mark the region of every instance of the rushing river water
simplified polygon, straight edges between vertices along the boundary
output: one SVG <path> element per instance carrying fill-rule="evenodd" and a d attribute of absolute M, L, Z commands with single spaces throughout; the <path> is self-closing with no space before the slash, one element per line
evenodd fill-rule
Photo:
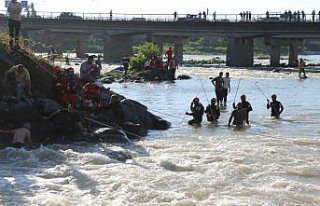
<path fill-rule="evenodd" d="M 319 108 L 320 98 L 320 73 L 309 73 L 310 79 L 299 80 L 296 73 L 276 73 L 272 72 L 213 68 L 181 68 L 178 73 L 191 75 L 194 79 L 169 83 L 149 83 L 143 84 L 133 83 L 108 85 L 114 90 L 127 97 L 141 102 L 146 105 L 156 114 L 172 122 L 172 128 L 165 131 L 151 131 L 147 137 L 131 145 L 117 145 L 80 143 L 71 145 L 54 145 L 30 151 L 7 148 L 0 151 L 0 204 L 5 205 L 211 205 L 320 205 L 320 112 Z M 206 96 L 210 99 L 214 95 L 213 88 L 207 77 L 217 75 L 220 70 L 230 72 L 232 89 L 229 98 L 227 110 L 222 113 L 217 126 L 207 125 L 205 121 L 197 128 L 188 125 L 189 116 L 185 117 L 184 113 L 188 110 L 191 100 L 197 95 L 205 106 L 208 102 Z M 236 102 L 241 94 L 246 94 L 253 107 L 253 111 L 250 115 L 251 127 L 239 130 L 226 127 L 237 85 L 241 77 L 240 86 Z M 279 101 L 283 103 L 285 110 L 280 120 L 270 119 L 270 111 L 266 110 L 266 100 L 254 84 L 257 84 L 267 96 L 277 92 Z M 133 157 L 124 163 L 110 158 L 106 155 L 109 150 L 119 150 L 129 154 Z"/>

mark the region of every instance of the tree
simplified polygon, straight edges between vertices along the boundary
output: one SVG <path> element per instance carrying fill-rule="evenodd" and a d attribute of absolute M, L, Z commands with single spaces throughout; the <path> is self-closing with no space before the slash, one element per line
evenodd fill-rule
<path fill-rule="evenodd" d="M 161 49 L 155 44 L 152 42 L 147 42 L 137 48 L 138 53 L 137 56 L 130 58 L 130 70 L 139 71 L 143 71 L 144 69 L 144 63 L 148 60 L 150 60 L 152 56 L 155 56 L 161 59 L 162 55 Z"/>

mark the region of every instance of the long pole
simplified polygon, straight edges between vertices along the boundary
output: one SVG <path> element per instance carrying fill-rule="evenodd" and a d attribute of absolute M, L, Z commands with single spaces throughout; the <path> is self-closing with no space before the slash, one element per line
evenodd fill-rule
<path fill-rule="evenodd" d="M 241 80 L 241 79 L 240 77 L 237 87 L 236 91 L 233 102 L 234 104 L 235 102 L 239 88 Z"/>
<path fill-rule="evenodd" d="M 255 84 L 257 88 L 264 97 L 268 100 L 267 96 L 265 95 L 261 89 L 257 84 L 259 83 L 257 81 Z"/>

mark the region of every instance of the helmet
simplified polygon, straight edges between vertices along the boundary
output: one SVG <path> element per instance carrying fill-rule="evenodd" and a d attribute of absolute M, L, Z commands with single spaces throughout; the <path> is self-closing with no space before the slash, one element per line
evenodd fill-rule
<path fill-rule="evenodd" d="M 271 98 L 274 99 L 278 98 L 277 97 L 277 95 L 276 94 L 272 94 Z"/>
<path fill-rule="evenodd" d="M 200 101 L 198 97 L 197 97 L 193 99 L 193 103 L 196 103 L 194 104 L 199 103 L 199 101 Z"/>

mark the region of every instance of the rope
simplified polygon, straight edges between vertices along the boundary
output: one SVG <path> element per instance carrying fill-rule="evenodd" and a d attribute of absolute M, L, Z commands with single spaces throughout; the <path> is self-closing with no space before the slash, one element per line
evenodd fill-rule
<path fill-rule="evenodd" d="M 186 116 L 187 115 L 184 115 L 181 122 L 180 121 L 180 126 L 182 124 Z M 202 87 L 198 92 L 196 96 L 198 96 L 200 93 L 202 89 Z M 188 110 L 185 112 L 188 112 L 189 108 Z M 205 82 L 206 84 L 207 79 Z M 201 80 L 200 79 L 200 81 L 201 81 Z"/>
<path fill-rule="evenodd" d="M 115 128 L 112 126 L 107 124 L 93 119 L 86 117 L 85 118 L 85 119 L 94 123 L 99 124 L 103 126 L 104 126 L 111 128 Z M 136 136 L 140 138 L 142 138 L 141 136 L 137 135 L 122 129 L 123 131 L 134 136 Z M 127 136 L 123 137 L 131 144 L 132 142 Z"/>

